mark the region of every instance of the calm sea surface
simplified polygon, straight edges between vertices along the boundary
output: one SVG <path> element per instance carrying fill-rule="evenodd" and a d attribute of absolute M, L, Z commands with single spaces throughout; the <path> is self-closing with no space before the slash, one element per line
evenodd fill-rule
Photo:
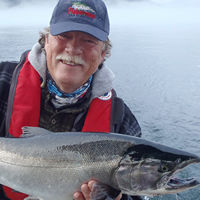
<path fill-rule="evenodd" d="M 113 46 L 112 55 L 107 61 L 107 65 L 112 69 L 116 76 L 115 85 L 118 95 L 122 97 L 134 113 L 142 128 L 143 133 L 143 137 L 164 144 L 198 154 L 200 157 L 200 28 L 199 24 L 177 25 L 151 25 L 141 26 L 143 25 L 112 27 L 110 36 Z M 0 28 L 0 60 L 3 61 L 7 60 L 11 61 L 19 59 L 22 52 L 31 48 L 33 44 L 37 42 L 39 27 L 10 27 L 5 29 Z M 145 198 L 147 200 L 200 200 L 200 186 L 191 190 L 174 195 L 167 195 L 165 196 Z M 180 175 L 182 177 L 197 177 L 200 181 L 200 164 L 186 168 Z"/>

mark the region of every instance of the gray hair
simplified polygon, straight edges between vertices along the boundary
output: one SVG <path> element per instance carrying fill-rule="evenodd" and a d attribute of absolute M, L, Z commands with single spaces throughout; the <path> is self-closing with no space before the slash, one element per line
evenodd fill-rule
<path fill-rule="evenodd" d="M 46 27 L 48 28 L 44 28 L 44 30 L 40 32 L 40 37 L 38 41 L 39 43 L 42 47 L 43 50 L 45 46 L 45 39 L 46 35 L 49 35 L 50 31 L 50 27 Z M 105 59 L 111 56 L 111 51 L 112 45 L 110 40 L 109 39 L 108 37 L 107 39 L 104 43 L 104 47 L 103 51 L 106 52 L 105 58 L 104 61 L 107 60 Z"/>

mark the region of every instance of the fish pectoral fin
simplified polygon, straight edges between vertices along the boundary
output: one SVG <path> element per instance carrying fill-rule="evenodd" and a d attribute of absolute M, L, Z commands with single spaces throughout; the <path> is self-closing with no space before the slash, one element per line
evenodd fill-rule
<path fill-rule="evenodd" d="M 46 134 L 51 134 L 53 133 L 45 129 L 38 127 L 34 127 L 24 126 L 23 128 L 22 126 L 22 130 L 23 134 L 19 137 L 23 138 L 27 138 L 32 137 L 43 134 L 43 135 Z"/>
<path fill-rule="evenodd" d="M 94 183 L 90 195 L 91 200 L 111 200 L 116 199 L 116 198 L 120 193 L 121 191 L 115 189 L 105 184 L 104 184 L 97 182 L 98 183 Z"/>

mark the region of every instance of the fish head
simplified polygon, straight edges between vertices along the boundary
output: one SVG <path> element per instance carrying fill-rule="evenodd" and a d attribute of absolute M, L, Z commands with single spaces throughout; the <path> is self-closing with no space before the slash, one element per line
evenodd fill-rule
<path fill-rule="evenodd" d="M 191 164 L 200 162 L 200 158 L 193 154 L 168 147 L 164 146 L 151 145 L 147 145 L 139 144 L 140 145 L 135 145 L 127 149 L 127 151 L 125 152 L 118 168 L 116 171 L 116 176 L 115 176 L 118 186 L 123 193 L 131 195 L 146 196 L 155 196 L 159 195 L 172 194 L 187 190 L 197 186 L 199 182 L 193 178 L 183 179 L 179 178 L 175 178 L 174 175 L 182 170 L 182 169 Z"/>

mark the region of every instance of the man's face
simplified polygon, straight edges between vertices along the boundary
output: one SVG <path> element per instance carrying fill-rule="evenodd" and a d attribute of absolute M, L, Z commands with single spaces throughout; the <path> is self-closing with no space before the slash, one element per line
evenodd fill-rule
<path fill-rule="evenodd" d="M 50 34 L 46 38 L 45 47 L 47 59 L 47 64 L 50 74 L 60 89 L 66 93 L 70 93 L 74 91 L 85 83 L 89 78 L 97 69 L 99 65 L 103 62 L 105 56 L 105 52 L 103 52 L 104 44 L 103 42 L 97 39 L 89 34 L 83 32 L 75 31 L 73 32 L 67 32 L 57 36 L 53 36 Z"/>

